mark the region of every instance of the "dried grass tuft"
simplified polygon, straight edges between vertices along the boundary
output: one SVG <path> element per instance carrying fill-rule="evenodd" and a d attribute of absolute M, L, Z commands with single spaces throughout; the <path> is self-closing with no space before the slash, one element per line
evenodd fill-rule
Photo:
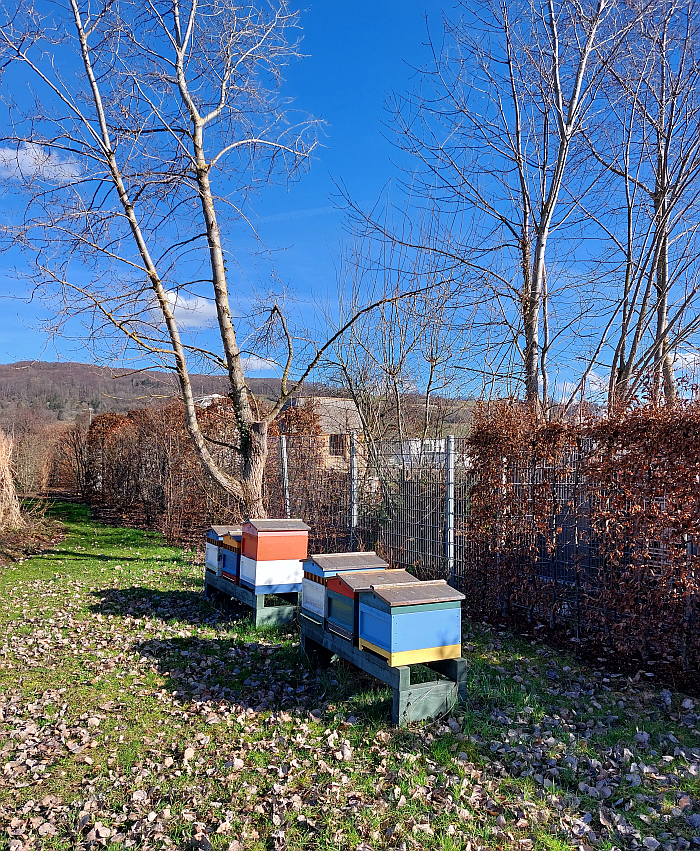
<path fill-rule="evenodd" d="M 12 471 L 12 440 L 0 430 L 0 531 L 20 528 L 23 524 L 19 501 L 16 491 Z"/>

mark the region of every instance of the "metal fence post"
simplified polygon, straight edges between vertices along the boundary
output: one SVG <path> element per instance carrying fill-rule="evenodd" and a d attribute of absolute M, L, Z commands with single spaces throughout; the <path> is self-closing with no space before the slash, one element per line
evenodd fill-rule
<path fill-rule="evenodd" d="M 358 514 L 358 477 L 357 454 L 357 432 L 352 432 L 350 436 L 350 497 L 351 501 L 350 532 L 350 551 L 354 549 L 355 528 L 357 527 L 359 521 Z"/>
<path fill-rule="evenodd" d="M 281 459 L 282 479 L 285 517 L 290 519 L 290 506 L 289 483 L 287 447 L 287 440 L 285 435 L 280 435 L 280 451 Z"/>
<path fill-rule="evenodd" d="M 454 532 L 455 499 L 454 490 L 454 436 L 447 436 L 445 460 L 446 466 L 446 505 L 445 528 L 445 555 L 450 584 L 454 584 L 455 575 Z"/>

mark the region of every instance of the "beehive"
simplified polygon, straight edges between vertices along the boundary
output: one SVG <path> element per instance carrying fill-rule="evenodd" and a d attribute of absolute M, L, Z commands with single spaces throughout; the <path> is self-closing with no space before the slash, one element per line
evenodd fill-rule
<path fill-rule="evenodd" d="M 326 629 L 356 643 L 358 635 L 358 605 L 360 592 L 371 588 L 373 584 L 380 584 L 388 582 L 395 584 L 408 584 L 419 583 L 418 579 L 404 570 L 396 569 L 392 570 L 368 570 L 339 574 L 327 580 L 326 593 Z"/>
<path fill-rule="evenodd" d="M 308 555 L 308 538 L 309 526 L 299 519 L 250 519 L 242 528 L 240 567 L 240 584 L 253 589 L 255 594 L 290 593 L 301 591 L 303 575 L 303 561 Z"/>
<path fill-rule="evenodd" d="M 410 584 L 374 583 L 370 589 L 359 591 L 358 645 L 360 649 L 373 651 L 386 659 L 391 667 L 461 657 L 461 602 L 465 597 L 442 580 Z"/>
<path fill-rule="evenodd" d="M 222 544 L 223 565 L 222 566 L 222 577 L 239 585 L 242 530 L 240 528 L 232 530 L 224 536 Z"/>
<path fill-rule="evenodd" d="M 205 562 L 205 569 L 220 577 L 222 575 L 223 563 L 223 549 L 222 547 L 224 536 L 230 532 L 236 532 L 236 527 L 217 525 L 209 528 L 206 533 Z"/>
<path fill-rule="evenodd" d="M 303 615 L 321 624 L 325 622 L 326 610 L 326 587 L 328 579 L 342 573 L 372 570 L 385 570 L 389 564 L 377 556 L 374 551 L 328 554 L 323 554 L 311 556 L 304 562 L 304 577 L 302 583 L 302 596 L 301 609 Z"/>

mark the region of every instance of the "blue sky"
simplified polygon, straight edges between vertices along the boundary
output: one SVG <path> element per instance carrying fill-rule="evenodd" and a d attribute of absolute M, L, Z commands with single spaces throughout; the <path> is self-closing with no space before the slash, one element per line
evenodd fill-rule
<path fill-rule="evenodd" d="M 387 91 L 403 91 L 412 85 L 413 67 L 427 60 L 426 35 L 426 13 L 436 34 L 440 26 L 439 6 L 420 0 L 342 3 L 337 0 L 324 0 L 308 5 L 300 18 L 304 36 L 302 51 L 307 57 L 287 69 L 284 94 L 295 98 L 294 107 L 326 121 L 325 133 L 310 171 L 291 187 L 270 187 L 253 202 L 260 234 L 274 255 L 253 260 L 241 249 L 242 266 L 249 279 L 263 287 L 273 271 L 282 284 L 296 294 L 300 301 L 334 299 L 337 290 L 336 269 L 340 243 L 346 237 L 342 212 L 335 208 L 335 181 L 342 181 L 355 200 L 369 203 L 378 197 L 386 183 L 398 175 L 392 160 L 397 153 L 386 138 L 384 101 Z M 0 280 L 0 362 L 34 359 L 91 360 L 86 351 L 72 341 L 50 340 L 38 327 L 45 313 L 38 301 L 25 303 L 7 295 L 18 293 L 19 285 L 7 271 L 14 265 L 21 266 L 21 257 L 6 257 Z M 0 215 L 10 214 L 7 202 L 0 199 Z M 239 245 L 249 244 L 242 232 Z"/>

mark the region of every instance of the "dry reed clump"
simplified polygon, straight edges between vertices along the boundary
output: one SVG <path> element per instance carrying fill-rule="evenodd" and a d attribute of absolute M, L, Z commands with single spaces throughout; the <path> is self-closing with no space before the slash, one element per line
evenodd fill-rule
<path fill-rule="evenodd" d="M 12 474 L 12 441 L 0 430 L 0 531 L 20 528 L 23 524 L 19 503 Z"/>

